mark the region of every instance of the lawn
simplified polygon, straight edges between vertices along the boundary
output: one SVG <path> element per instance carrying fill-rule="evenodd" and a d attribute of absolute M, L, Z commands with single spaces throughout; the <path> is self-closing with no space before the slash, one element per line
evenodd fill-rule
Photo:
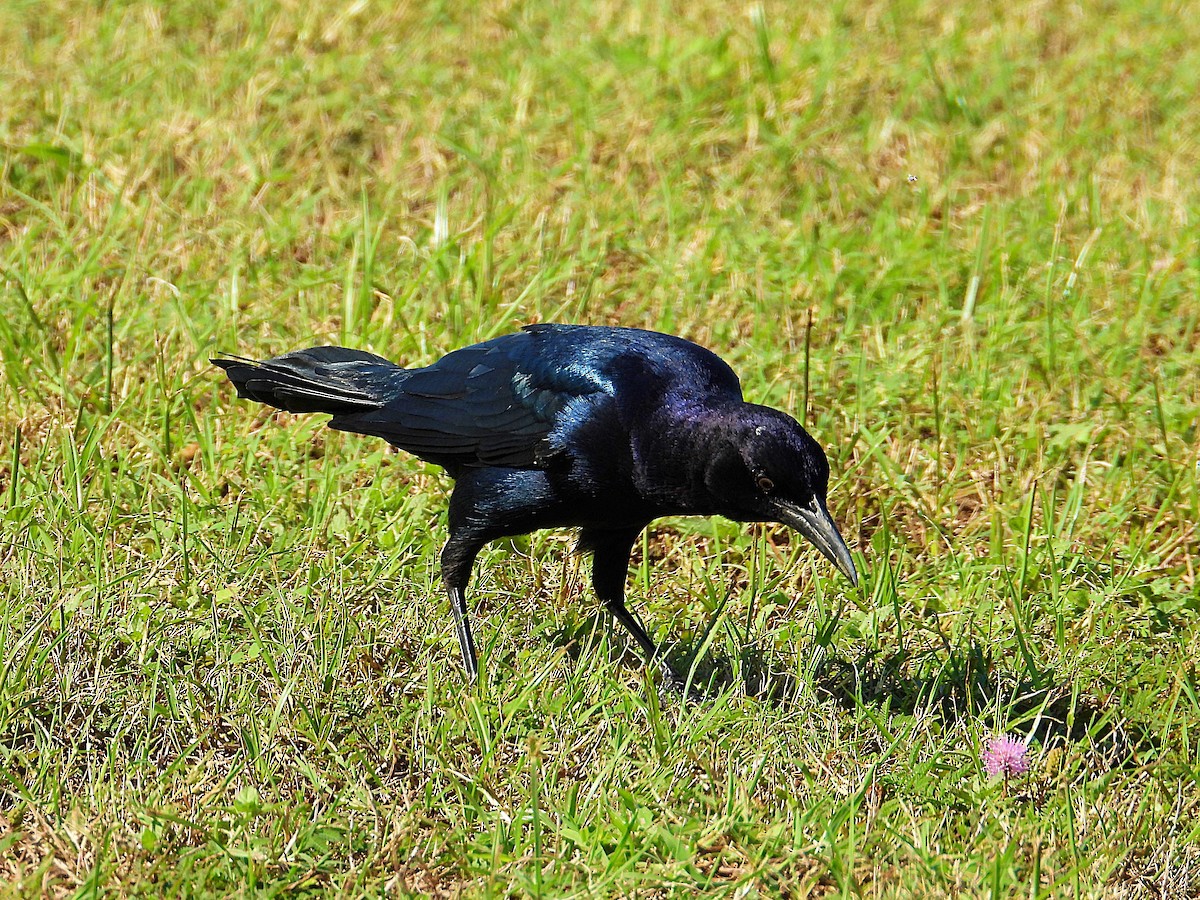
<path fill-rule="evenodd" d="M 280 3 L 5 1 L 0 14 L 0 876 L 4 896 L 257 896 L 1200 897 L 1200 586 L 1200 436 L 1200 18 L 1183 3 L 715 2 Z M 208 358 L 219 350 L 261 356 L 335 342 L 423 366 L 451 349 L 538 321 L 621 324 L 674 332 L 713 348 L 741 374 L 746 396 L 800 417 L 830 454 L 830 507 L 865 577 L 858 590 L 785 528 L 683 518 L 658 522 L 636 551 L 629 600 L 706 692 L 698 703 L 660 694 L 630 643 L 602 614 L 566 532 L 496 543 L 481 556 L 473 599 L 484 674 L 478 688 L 465 681 L 437 566 L 451 481 L 439 470 L 370 440 L 239 400 Z M 1029 743 L 1027 774 L 989 778 L 980 755 L 1001 734 Z"/>

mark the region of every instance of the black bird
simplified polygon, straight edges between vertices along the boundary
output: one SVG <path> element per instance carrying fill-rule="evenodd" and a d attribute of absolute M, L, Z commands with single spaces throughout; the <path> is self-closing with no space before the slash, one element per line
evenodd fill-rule
<path fill-rule="evenodd" d="M 337 347 L 314 347 L 260 362 L 236 357 L 213 359 L 236 385 L 238 395 L 294 413 L 327 412 L 333 429 L 372 435 L 444 468 L 456 481 L 449 505 L 449 537 L 441 553 L 441 566 L 466 670 L 473 679 L 479 673 L 465 595 L 475 558 L 488 541 L 550 527 L 578 527 L 580 551 L 593 554 L 593 586 L 609 611 L 631 633 L 650 662 L 659 661 L 670 684 L 681 684 L 647 633 L 625 606 L 624 587 L 633 543 L 650 521 L 665 515 L 722 515 L 735 521 L 784 523 L 802 533 L 857 586 L 855 564 L 826 507 L 829 467 L 823 450 L 798 422 L 781 411 L 745 402 L 736 373 L 714 353 L 682 338 L 639 329 L 543 324 L 452 352 L 426 368 L 404 369 L 372 353 Z"/>

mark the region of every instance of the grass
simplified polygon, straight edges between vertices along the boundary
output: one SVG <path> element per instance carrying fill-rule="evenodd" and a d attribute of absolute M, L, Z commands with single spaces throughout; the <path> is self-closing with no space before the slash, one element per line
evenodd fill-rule
<path fill-rule="evenodd" d="M 1199 27 L 1181 4 L 1103 4 L 768 3 L 222 4 L 11 0 L 0 8 L 0 298 L 0 603 L 0 875 L 10 896 L 406 895 L 475 896 L 1181 897 L 1200 893 L 1197 418 L 1200 414 Z M 857 593 L 786 530 L 687 518 L 660 523 L 642 545 L 631 579 L 633 602 L 711 694 L 693 706 L 660 699 L 626 642 L 607 628 L 565 534 L 541 533 L 484 552 L 473 597 L 485 679 L 466 687 L 436 566 L 450 482 L 435 469 L 367 440 L 241 403 L 206 358 L 218 349 L 260 356 L 337 341 L 415 364 L 533 320 L 629 324 L 676 332 L 714 348 L 734 365 L 750 398 L 802 414 L 832 457 L 831 507 L 867 575 Z M 985 778 L 978 750 L 998 732 L 1031 739 L 1032 773 L 1006 783 Z"/>

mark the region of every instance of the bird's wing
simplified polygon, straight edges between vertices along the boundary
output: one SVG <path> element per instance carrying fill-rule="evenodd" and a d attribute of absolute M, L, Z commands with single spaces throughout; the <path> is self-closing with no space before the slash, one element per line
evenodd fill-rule
<path fill-rule="evenodd" d="M 539 467 L 552 453 L 548 439 L 563 411 L 573 404 L 584 403 L 607 388 L 602 378 L 585 367 L 563 366 L 553 353 L 548 355 L 528 334 L 515 334 L 455 351 L 427 368 L 409 370 L 392 399 L 380 409 L 335 418 L 328 424 L 336 429 L 376 435 L 413 454 L 448 467 L 475 466 Z"/>

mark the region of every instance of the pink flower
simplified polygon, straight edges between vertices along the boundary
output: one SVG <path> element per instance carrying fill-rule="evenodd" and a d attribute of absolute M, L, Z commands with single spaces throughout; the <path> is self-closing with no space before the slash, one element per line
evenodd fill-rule
<path fill-rule="evenodd" d="M 1003 775 L 1007 777 L 1011 775 L 1019 775 L 1028 771 L 1029 765 L 1027 758 L 1028 747 L 1025 743 L 1006 736 L 989 738 L 987 749 L 983 751 L 981 758 L 985 769 L 989 776 Z"/>

